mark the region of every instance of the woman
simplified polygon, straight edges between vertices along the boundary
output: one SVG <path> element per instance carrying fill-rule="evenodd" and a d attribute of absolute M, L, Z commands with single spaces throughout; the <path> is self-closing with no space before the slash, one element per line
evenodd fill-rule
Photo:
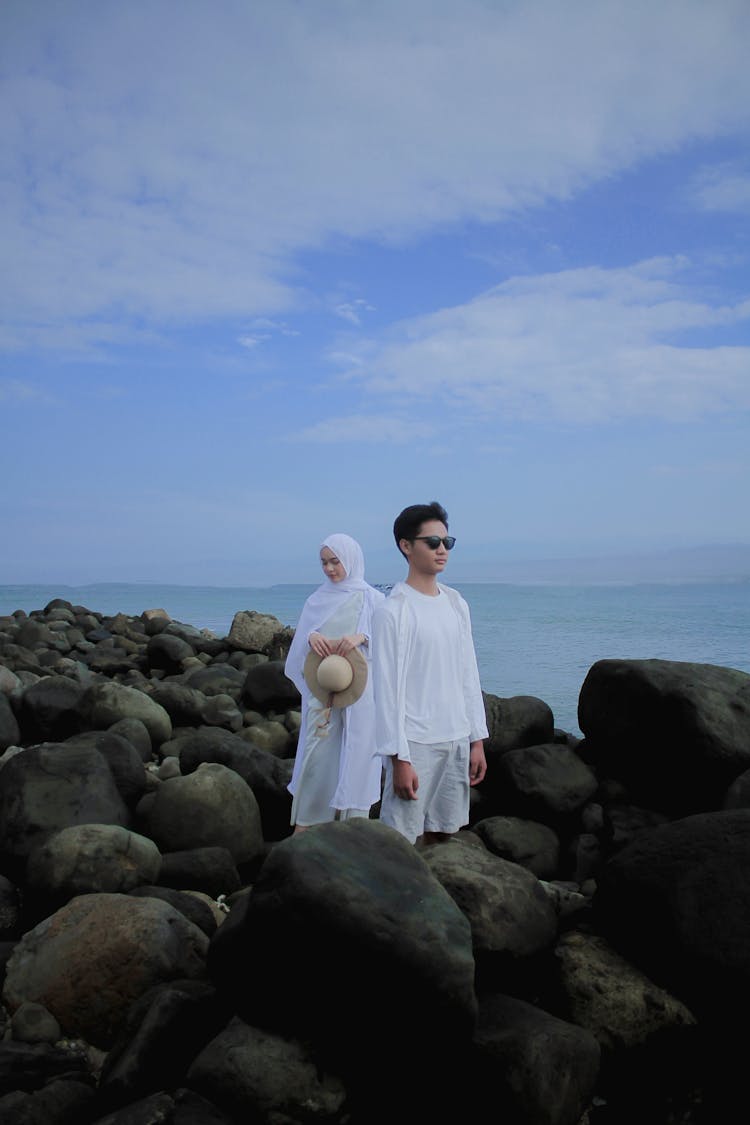
<path fill-rule="evenodd" d="M 369 665 L 369 648 L 373 610 L 385 597 L 364 580 L 364 555 L 358 543 L 346 534 L 329 535 L 319 549 L 325 581 L 305 602 L 285 664 L 285 673 L 296 685 L 302 697 L 302 714 L 297 753 L 289 790 L 293 796 L 291 822 L 298 833 L 311 825 L 337 819 L 368 816 L 371 805 L 380 798 L 381 760 L 375 755 L 373 694 Z M 311 650 L 321 658 L 334 653 L 345 656 L 357 647 L 368 661 L 367 683 L 362 696 L 348 707 L 328 709 L 311 693 L 304 676 L 305 661 Z"/>

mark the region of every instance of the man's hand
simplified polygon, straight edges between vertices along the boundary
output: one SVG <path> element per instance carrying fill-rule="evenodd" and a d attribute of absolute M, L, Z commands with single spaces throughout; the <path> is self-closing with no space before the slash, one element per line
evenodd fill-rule
<path fill-rule="evenodd" d="M 411 763 L 393 757 L 393 786 L 396 796 L 404 800 L 417 800 L 417 792 L 419 784 L 417 773 Z"/>
<path fill-rule="evenodd" d="M 484 778 L 486 773 L 487 767 L 483 743 L 484 742 L 480 740 L 470 744 L 469 771 L 470 784 L 472 787 L 480 783 Z"/>

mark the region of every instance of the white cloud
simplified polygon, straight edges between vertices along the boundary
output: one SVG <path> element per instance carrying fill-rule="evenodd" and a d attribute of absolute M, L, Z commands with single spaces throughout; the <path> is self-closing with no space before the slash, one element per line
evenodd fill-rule
<path fill-rule="evenodd" d="M 0 98 L 0 174 L 5 202 L 0 227 L 7 283 L 0 294 L 5 323 L 18 326 L 13 341 L 44 341 L 53 324 L 78 323 L 84 335 L 94 318 L 177 325 L 222 317 L 270 316 L 302 299 L 295 255 L 333 239 L 405 239 L 466 218 L 493 220 L 545 200 L 566 198 L 580 187 L 697 138 L 744 127 L 750 114 L 750 68 L 746 64 L 750 8 L 744 0 L 663 0 L 586 0 L 573 4 L 451 0 L 333 0 L 325 4 L 184 1 L 156 0 L 147 5 L 30 5 L 22 0 L 5 0 L 1 14 L 0 62 L 7 77 Z"/>
<path fill-rule="evenodd" d="M 706 211 L 715 211 L 745 213 L 750 213 L 750 170 L 734 164 L 722 164 L 714 167 L 703 169 L 690 186 L 689 193 L 695 204 Z"/>
<path fill-rule="evenodd" d="M 9 404 L 25 404 L 32 403 L 51 406 L 57 405 L 57 399 L 33 384 L 22 380 L 11 378 L 1 378 L 0 383 L 0 401 Z"/>
<path fill-rule="evenodd" d="M 391 415 L 368 413 L 325 419 L 290 436 L 288 440 L 296 442 L 306 442 L 329 445 L 354 443 L 359 445 L 366 443 L 402 445 L 416 439 L 431 437 L 435 432 L 435 427 L 430 423 Z"/>
<path fill-rule="evenodd" d="M 465 304 L 401 323 L 384 338 L 362 341 L 360 364 L 349 371 L 371 393 L 436 400 L 445 409 L 490 413 L 503 419 L 527 418 L 590 422 L 627 417 L 689 418 L 708 412 L 750 408 L 750 348 L 695 344 L 684 334 L 717 329 L 750 321 L 750 299 L 733 306 L 714 306 L 692 294 L 679 280 L 684 261 L 653 260 L 622 270 L 582 269 L 535 277 L 514 278 Z"/>
<path fill-rule="evenodd" d="M 375 311 L 374 307 L 363 299 L 357 299 L 347 302 L 343 302 L 337 305 L 334 310 L 336 315 L 344 319 L 358 327 L 361 323 L 361 314 L 364 312 Z"/>

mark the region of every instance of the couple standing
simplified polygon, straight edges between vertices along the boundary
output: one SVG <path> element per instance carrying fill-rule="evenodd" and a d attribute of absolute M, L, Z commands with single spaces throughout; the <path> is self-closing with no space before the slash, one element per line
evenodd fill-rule
<path fill-rule="evenodd" d="M 368 816 L 371 805 L 381 799 L 381 768 L 386 765 L 379 818 L 413 842 L 442 840 L 468 822 L 470 787 L 481 782 L 487 770 L 482 740 L 488 735 L 467 603 L 456 591 L 438 582 L 456 540 L 448 534 L 447 512 L 436 502 L 406 507 L 394 521 L 394 541 L 409 565 L 407 578 L 395 586 L 388 598 L 365 582 L 363 553 L 354 539 L 340 533 L 326 538 L 319 553 L 326 580 L 305 603 L 284 669 L 302 694 L 302 723 L 290 790 L 293 795 L 292 820 L 296 831 L 329 820 Z M 337 693 L 315 680 L 323 661 L 330 656 L 344 657 L 352 667 L 353 685 Z"/>

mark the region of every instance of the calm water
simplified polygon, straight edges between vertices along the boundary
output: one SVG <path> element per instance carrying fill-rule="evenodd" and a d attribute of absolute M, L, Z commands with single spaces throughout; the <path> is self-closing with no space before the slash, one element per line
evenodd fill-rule
<path fill-rule="evenodd" d="M 504 584 L 455 584 L 471 607 L 480 676 L 484 690 L 502 696 L 525 694 L 539 696 L 552 708 L 557 726 L 578 734 L 577 707 L 579 689 L 590 666 L 600 658 L 658 658 L 720 664 L 750 672 L 750 582 L 716 584 L 605 586 L 523 586 Z M 295 626 L 302 604 L 314 585 L 286 585 L 236 588 L 104 584 L 81 587 L 49 586 L 0 586 L 0 614 L 41 609 L 56 596 L 105 614 L 138 614 L 148 608 L 164 608 L 174 619 L 225 635 L 237 610 L 254 610 L 275 615 L 284 624 Z"/>

